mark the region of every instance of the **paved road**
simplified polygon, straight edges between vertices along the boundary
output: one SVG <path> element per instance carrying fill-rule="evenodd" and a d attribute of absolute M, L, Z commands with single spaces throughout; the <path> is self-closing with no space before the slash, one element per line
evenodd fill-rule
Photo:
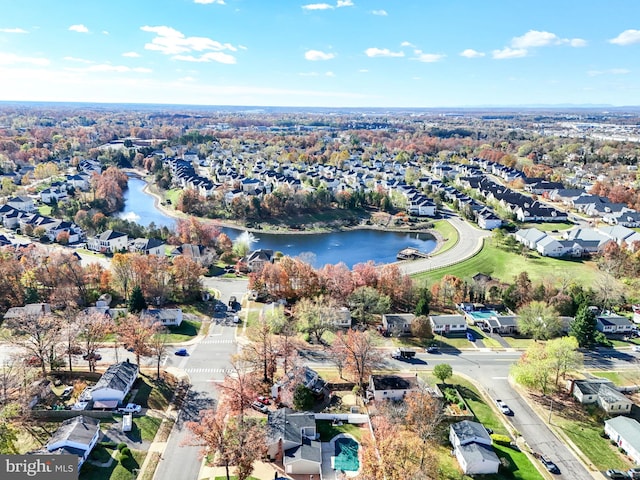
<path fill-rule="evenodd" d="M 402 262 L 398 264 L 402 272 L 409 275 L 447 266 L 457 263 L 470 257 L 479 251 L 482 246 L 483 239 L 491 236 L 491 232 L 479 229 L 455 215 L 447 214 L 447 219 L 458 232 L 458 241 L 456 245 L 450 249 L 440 254 L 436 254 L 428 258 Z"/>

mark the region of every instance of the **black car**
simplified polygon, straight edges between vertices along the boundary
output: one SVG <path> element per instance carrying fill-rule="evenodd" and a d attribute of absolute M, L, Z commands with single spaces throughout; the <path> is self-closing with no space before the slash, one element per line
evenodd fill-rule
<path fill-rule="evenodd" d="M 560 471 L 556 464 L 547 458 L 543 456 L 539 458 L 541 462 L 547 470 L 551 473 L 556 474 L 560 474 Z"/>
<path fill-rule="evenodd" d="M 431 345 L 433 346 L 429 346 L 425 349 L 427 353 L 437 353 L 439 352 L 439 348 L 437 346 Z"/>
<path fill-rule="evenodd" d="M 612 469 L 608 469 L 605 474 L 609 478 L 615 480 L 629 479 L 630 478 L 628 474 L 620 470 Z"/>

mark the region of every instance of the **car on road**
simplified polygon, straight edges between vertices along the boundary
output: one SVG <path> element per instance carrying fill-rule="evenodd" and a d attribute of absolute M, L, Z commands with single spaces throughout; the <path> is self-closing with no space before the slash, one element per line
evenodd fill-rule
<path fill-rule="evenodd" d="M 187 356 L 188 354 L 187 349 L 185 348 L 180 348 L 174 352 L 175 355 L 180 356 Z"/>
<path fill-rule="evenodd" d="M 630 478 L 628 474 L 627 473 L 620 470 L 614 469 L 610 469 L 605 472 L 605 475 L 609 478 L 613 480 L 617 480 L 628 479 Z"/>
<path fill-rule="evenodd" d="M 640 467 L 635 467 L 637 468 L 632 468 L 627 471 L 627 473 L 631 479 L 640 479 Z"/>
<path fill-rule="evenodd" d="M 142 408 L 140 405 L 133 403 L 128 403 L 127 405 L 123 407 L 119 407 L 117 410 L 118 413 L 140 413 Z"/>
<path fill-rule="evenodd" d="M 439 347 L 438 347 L 434 345 L 424 348 L 427 353 L 438 353 L 439 351 Z"/>
<path fill-rule="evenodd" d="M 542 456 L 541 455 L 540 460 L 544 467 L 551 473 L 556 474 L 560 474 L 560 471 L 556 464 L 546 457 Z"/>
<path fill-rule="evenodd" d="M 496 399 L 496 404 L 501 412 L 506 415 L 513 415 L 513 412 L 507 404 L 500 399 Z"/>
<path fill-rule="evenodd" d="M 640 345 L 636 345 L 632 346 L 632 351 L 636 352 L 640 352 Z"/>
<path fill-rule="evenodd" d="M 251 403 L 251 407 L 256 410 L 262 413 L 268 413 L 269 410 L 267 406 L 262 403 L 258 401 L 255 401 Z"/>
<path fill-rule="evenodd" d="M 467 339 L 471 342 L 475 342 L 476 339 L 474 335 L 471 331 L 468 331 L 466 334 Z"/>

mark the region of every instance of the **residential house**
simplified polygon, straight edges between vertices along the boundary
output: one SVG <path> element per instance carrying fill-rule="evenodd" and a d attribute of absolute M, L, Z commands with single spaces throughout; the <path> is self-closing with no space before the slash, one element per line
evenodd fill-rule
<path fill-rule="evenodd" d="M 51 309 L 49 303 L 34 303 L 32 304 L 27 304 L 23 306 L 19 307 L 12 307 L 7 310 L 3 317 L 6 321 L 8 319 L 23 318 L 32 318 L 34 319 L 51 313 Z"/>
<path fill-rule="evenodd" d="M 415 318 L 414 314 L 409 313 L 407 314 L 382 314 L 382 322 L 383 328 L 393 336 L 411 335 L 411 327 Z"/>
<path fill-rule="evenodd" d="M 63 421 L 54 433 L 45 446 L 46 452 L 42 450 L 34 453 L 45 454 L 69 454 L 78 456 L 78 471 L 83 464 L 98 441 L 101 435 L 100 426 L 100 421 L 95 418 L 80 415 Z"/>
<path fill-rule="evenodd" d="M 321 443 L 318 439 L 314 414 L 309 412 L 296 412 L 287 408 L 282 408 L 277 410 L 269 412 L 267 420 L 267 457 L 273 461 L 282 461 L 285 473 L 292 475 L 320 475 L 321 471 L 322 455 Z"/>
<path fill-rule="evenodd" d="M 596 316 L 596 328 L 597 330 L 606 334 L 623 334 L 631 332 L 634 328 L 633 323 L 627 318 L 619 315 L 611 314 L 601 314 Z"/>
<path fill-rule="evenodd" d="M 251 252 L 248 256 L 246 262 L 248 267 L 251 272 L 259 272 L 263 267 L 267 263 L 273 263 L 274 259 L 274 254 L 273 250 L 261 249 Z"/>
<path fill-rule="evenodd" d="M 497 333 L 501 335 L 512 335 L 518 332 L 517 316 L 507 315 L 501 315 L 497 314 L 485 319 L 485 323 L 492 333 Z"/>
<path fill-rule="evenodd" d="M 369 385 L 367 389 L 367 398 L 377 401 L 388 400 L 402 400 L 409 392 L 420 390 L 420 382 L 416 374 L 371 374 L 369 381 Z"/>
<path fill-rule="evenodd" d="M 165 243 L 161 240 L 153 238 L 137 238 L 129 243 L 129 251 L 134 252 L 141 253 L 147 255 L 153 255 L 164 256 L 165 250 Z"/>
<path fill-rule="evenodd" d="M 36 209 L 35 205 L 32 199 L 26 196 L 17 196 L 9 199 L 6 203 L 9 206 L 22 211 L 30 213 L 35 211 Z"/>
<path fill-rule="evenodd" d="M 570 382 L 570 392 L 581 404 L 591 404 L 595 403 L 606 412 L 610 414 L 630 413 L 632 408 L 633 402 L 623 394 L 617 390 L 612 382 L 606 379 L 590 379 L 586 380 L 577 380 Z"/>
<path fill-rule="evenodd" d="M 295 385 L 301 384 L 311 390 L 316 397 L 321 397 L 324 395 L 326 388 L 326 381 L 321 378 L 317 372 L 308 367 L 305 366 L 301 367 L 297 367 L 292 370 L 283 378 L 272 386 L 271 393 L 272 398 L 276 399 L 280 397 L 280 392 L 285 388 Z"/>
<path fill-rule="evenodd" d="M 90 250 L 100 252 L 109 252 L 113 253 L 127 249 L 128 245 L 128 239 L 127 234 L 118 232 L 112 230 L 108 230 L 96 236 L 88 239 L 87 244 L 87 248 Z"/>
<path fill-rule="evenodd" d="M 351 328 L 352 320 L 350 310 L 346 307 L 338 307 L 334 313 L 333 311 L 332 317 L 334 326 L 340 328 Z"/>
<path fill-rule="evenodd" d="M 547 235 L 539 240 L 536 245 L 536 249 L 540 254 L 544 256 L 555 257 L 561 257 L 567 255 L 574 243 L 568 241 L 562 242 L 549 235 Z"/>
<path fill-rule="evenodd" d="M 541 231 L 536 228 L 530 228 L 526 229 L 522 229 L 518 230 L 515 234 L 515 240 L 524 245 L 530 249 L 536 249 L 538 242 L 547 236 L 546 233 Z"/>
<path fill-rule="evenodd" d="M 491 230 L 502 227 L 502 219 L 497 216 L 492 210 L 487 207 L 485 207 L 476 213 L 476 219 L 478 226 L 482 229 L 487 230 Z"/>
<path fill-rule="evenodd" d="M 212 249 L 201 245 L 187 244 L 182 244 L 171 251 L 171 256 L 183 255 L 203 266 L 207 267 L 211 265 L 215 258 L 215 251 Z"/>
<path fill-rule="evenodd" d="M 430 315 L 429 317 L 433 333 L 436 334 L 445 335 L 459 333 L 465 333 L 467 329 L 467 324 L 464 315 Z"/>
<path fill-rule="evenodd" d="M 492 448 L 492 439 L 484 426 L 480 423 L 467 420 L 450 424 L 450 432 L 449 437 L 450 441 L 453 446 L 453 450 L 463 472 L 467 475 L 494 474 L 497 473 L 501 464 L 500 460 Z"/>
<path fill-rule="evenodd" d="M 605 425 L 604 430 L 610 439 L 615 442 L 618 447 L 623 449 L 628 456 L 637 464 L 640 464 L 640 424 L 634 419 L 622 416 L 618 416 L 613 418 L 605 420 Z"/>
<path fill-rule="evenodd" d="M 140 318 L 144 320 L 148 319 L 154 322 L 160 322 L 164 326 L 180 326 L 183 320 L 183 311 L 179 308 L 162 308 L 160 309 L 145 309 L 140 314 Z"/>
<path fill-rule="evenodd" d="M 122 403 L 124 399 L 137 379 L 139 370 L 138 365 L 128 361 L 110 365 L 93 387 L 90 388 L 89 397 L 94 403 L 94 408 L 113 408 Z"/>

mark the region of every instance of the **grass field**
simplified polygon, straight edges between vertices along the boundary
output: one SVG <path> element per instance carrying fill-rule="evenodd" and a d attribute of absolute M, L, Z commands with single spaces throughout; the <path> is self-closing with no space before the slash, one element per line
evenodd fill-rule
<path fill-rule="evenodd" d="M 316 423 L 316 427 L 322 442 L 327 442 L 337 435 L 344 433 L 352 435 L 359 443 L 364 429 L 354 424 L 344 423 L 343 425 L 333 426 L 331 421 L 327 420 L 318 420 Z"/>
<path fill-rule="evenodd" d="M 179 326 L 173 327 L 169 327 L 169 332 L 167 335 L 167 341 L 170 343 L 174 343 L 183 342 L 191 339 L 197 335 L 201 327 L 201 322 L 190 320 L 184 320 Z"/>
<path fill-rule="evenodd" d="M 446 274 L 453 275 L 462 279 L 467 279 L 479 272 L 505 282 L 512 282 L 515 276 L 521 272 L 526 271 L 533 282 L 537 282 L 554 276 L 580 278 L 584 284 L 593 283 L 597 277 L 598 271 L 594 262 L 579 260 L 561 260 L 548 257 L 543 257 L 534 252 L 527 252 L 527 256 L 505 251 L 494 246 L 488 240 L 477 255 L 455 265 L 417 274 L 413 278 L 419 281 L 425 279 L 429 285 L 438 281 Z"/>
<path fill-rule="evenodd" d="M 640 370 L 629 370 L 627 371 L 591 371 L 590 373 L 596 376 L 606 378 L 610 380 L 617 386 L 625 386 L 636 385 L 640 384 Z"/>
<path fill-rule="evenodd" d="M 448 221 L 444 220 L 440 220 L 435 222 L 434 223 L 433 230 L 439 233 L 443 239 L 443 243 L 441 247 L 434 253 L 437 255 L 445 252 L 453 247 L 458 241 L 458 232 Z"/>

